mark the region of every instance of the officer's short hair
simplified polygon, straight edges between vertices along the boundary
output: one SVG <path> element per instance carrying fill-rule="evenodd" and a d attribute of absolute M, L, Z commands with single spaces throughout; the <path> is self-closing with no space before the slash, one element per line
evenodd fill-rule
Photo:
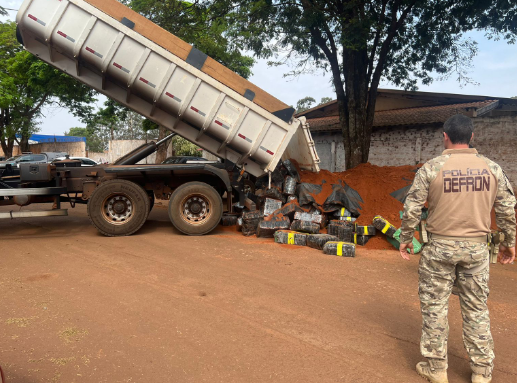
<path fill-rule="evenodd" d="M 444 132 L 449 136 L 450 140 L 453 144 L 469 144 L 471 139 L 474 128 L 472 120 L 468 117 L 464 115 L 460 114 L 456 114 L 447 120 L 444 125 Z"/>

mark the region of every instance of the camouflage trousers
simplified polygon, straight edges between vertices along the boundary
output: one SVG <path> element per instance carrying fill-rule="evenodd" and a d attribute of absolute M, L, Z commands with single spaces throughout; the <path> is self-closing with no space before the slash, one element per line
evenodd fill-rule
<path fill-rule="evenodd" d="M 447 368 L 447 346 L 449 329 L 448 322 L 448 301 L 454 285 L 455 292 L 459 296 L 463 321 L 463 341 L 470 358 L 471 367 L 474 372 L 481 374 L 490 375 L 493 369 L 494 351 L 493 339 L 490 330 L 490 322 L 487 301 L 489 293 L 489 258 L 488 247 L 486 243 L 440 240 L 432 240 L 424 249 L 420 260 L 419 271 L 419 294 L 423 321 L 421 343 L 421 352 L 429 361 L 434 368 Z"/>

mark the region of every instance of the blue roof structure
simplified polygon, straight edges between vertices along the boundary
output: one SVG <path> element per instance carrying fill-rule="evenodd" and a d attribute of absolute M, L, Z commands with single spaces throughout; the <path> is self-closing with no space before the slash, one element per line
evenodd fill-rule
<path fill-rule="evenodd" d="M 86 137 L 67 136 L 45 135 L 33 134 L 29 139 L 29 140 L 38 142 L 39 143 L 44 143 L 65 142 L 86 142 Z"/>

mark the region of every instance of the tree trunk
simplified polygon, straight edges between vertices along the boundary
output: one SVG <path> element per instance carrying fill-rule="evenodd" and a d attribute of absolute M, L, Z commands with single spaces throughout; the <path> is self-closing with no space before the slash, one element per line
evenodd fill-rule
<path fill-rule="evenodd" d="M 10 138 L 4 138 L 6 139 L 1 139 L 1 144 L 2 150 L 6 159 L 11 158 L 13 155 L 14 143 L 14 139 Z"/>
<path fill-rule="evenodd" d="M 30 152 L 29 137 L 28 135 L 24 133 L 21 138 L 20 143 L 20 148 L 21 152 Z"/>
<path fill-rule="evenodd" d="M 368 161 L 371 138 L 373 119 L 368 118 L 368 95 L 367 66 L 367 55 L 366 50 L 349 50 L 345 49 L 343 56 L 343 69 L 345 80 L 345 90 L 346 98 L 340 102 L 338 99 L 338 106 L 340 109 L 340 123 L 343 135 L 343 139 L 345 151 L 345 159 L 346 169 L 350 169 Z"/>
<path fill-rule="evenodd" d="M 2 108 L 0 111 L 0 144 L 5 157 L 8 158 L 12 157 L 14 145 L 14 138 L 8 137 L 6 134 L 6 129 L 10 122 L 10 113 L 8 108 Z"/>
<path fill-rule="evenodd" d="M 157 164 L 161 164 L 167 157 L 167 149 L 170 143 L 170 140 L 166 141 L 168 142 L 162 144 L 158 149 L 156 153 L 156 159 L 155 163 Z M 162 126 L 160 126 L 159 131 L 159 135 L 158 140 L 160 140 L 166 137 L 170 132 L 169 130 Z"/>

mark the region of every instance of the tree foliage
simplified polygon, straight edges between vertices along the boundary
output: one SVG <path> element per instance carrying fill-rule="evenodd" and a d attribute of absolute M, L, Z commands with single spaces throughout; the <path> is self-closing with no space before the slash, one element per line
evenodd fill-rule
<path fill-rule="evenodd" d="M 300 113 L 307 110 L 311 108 L 312 106 L 316 101 L 313 97 L 308 96 L 306 97 L 301 99 L 297 101 L 296 109 L 295 113 Z"/>
<path fill-rule="evenodd" d="M 170 144 L 172 147 L 172 156 L 201 156 L 202 152 L 200 151 L 198 146 L 183 138 L 179 136 L 176 136 L 171 139 Z M 155 132 L 159 129 L 158 125 L 147 119 L 143 120 L 143 129 L 148 132 Z M 160 139 L 173 132 L 169 131 L 163 133 L 163 137 L 159 137 Z M 168 145 L 164 145 L 164 152 L 167 153 L 165 149 Z"/>
<path fill-rule="evenodd" d="M 472 81 L 468 75 L 472 59 L 478 50 L 475 41 L 464 37 L 467 31 L 481 29 L 486 31 L 492 38 L 503 37 L 513 42 L 517 28 L 515 18 L 517 3 L 504 0 L 487 1 L 469 0 L 381 0 L 377 1 L 349 0 L 212 0 L 211 10 L 231 23 L 231 36 L 239 44 L 254 52 L 258 57 L 271 59 L 273 64 L 291 63 L 294 67 L 293 74 L 322 69 L 331 73 L 337 100 L 345 148 L 347 169 L 368 160 L 369 149 L 378 87 L 382 79 L 407 89 L 416 89 L 418 83 L 429 84 L 435 77 L 444 78 L 455 76 L 461 85 Z"/>
<path fill-rule="evenodd" d="M 91 104 L 94 100 L 94 91 L 78 82 L 66 74 L 51 67 L 28 52 L 24 51 L 16 39 L 16 25 L 12 22 L 0 23 L 0 143 L 5 154 L 11 156 L 15 140 L 25 152 L 28 148 L 28 140 L 31 134 L 37 131 L 38 120 L 43 114 L 44 107 L 55 106 L 68 108 L 75 116 L 86 120 L 91 116 L 92 110 Z"/>
<path fill-rule="evenodd" d="M 316 100 L 312 97 L 308 96 L 299 100 L 298 100 L 295 113 L 297 114 L 307 110 L 311 109 L 316 102 Z M 333 99 L 329 97 L 323 97 L 320 102 L 319 104 L 314 105 L 314 107 L 317 106 L 333 101 Z"/>
<path fill-rule="evenodd" d="M 86 149 L 91 152 L 102 153 L 105 149 L 105 144 L 102 139 L 102 136 L 97 133 L 93 129 L 85 127 L 72 127 L 68 132 L 64 132 L 66 136 L 86 137 Z"/>
<path fill-rule="evenodd" d="M 80 132 L 87 138 L 87 149 L 93 152 L 102 152 L 109 149 L 109 140 L 129 140 L 156 139 L 158 135 L 158 130 L 146 129 L 144 123 L 146 120 L 139 114 L 123 106 L 112 100 L 108 99 L 88 123 L 86 128 L 80 131 L 75 128 L 67 133 L 73 135 Z M 157 129 L 157 125 L 152 128 Z"/>
<path fill-rule="evenodd" d="M 191 2 L 176 0 L 124 0 L 126 4 L 161 27 L 187 42 L 246 79 L 251 75 L 251 68 L 254 63 L 254 59 L 241 53 L 238 44 L 229 40 L 226 32 L 230 26 L 225 18 L 214 17 L 206 5 L 196 1 Z"/>

